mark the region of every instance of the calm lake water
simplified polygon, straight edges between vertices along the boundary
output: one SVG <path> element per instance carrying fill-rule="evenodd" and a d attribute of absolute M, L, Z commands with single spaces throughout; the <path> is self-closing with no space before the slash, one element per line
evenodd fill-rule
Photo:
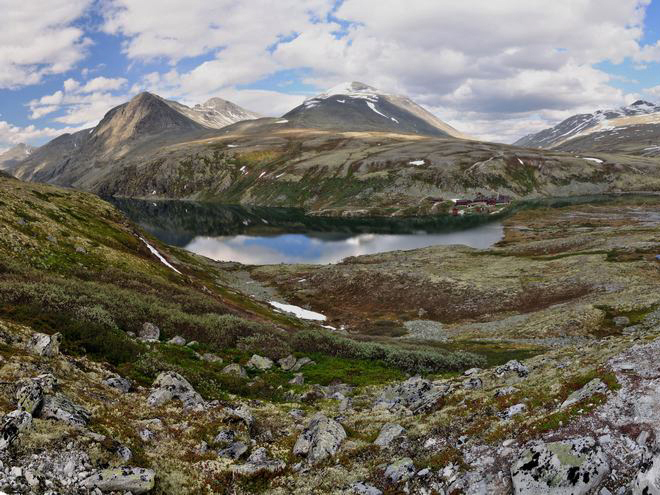
<path fill-rule="evenodd" d="M 162 241 L 217 260 L 238 262 L 247 264 L 306 263 L 335 263 L 347 257 L 397 250 L 406 250 L 437 245 L 461 244 L 476 248 L 487 248 L 503 238 L 503 225 L 497 221 L 484 223 L 484 218 L 427 217 L 400 219 L 367 218 L 357 219 L 320 218 L 306 215 L 298 209 L 246 207 L 178 202 L 152 202 L 132 200 L 115 200 L 115 204 L 144 229 Z"/>

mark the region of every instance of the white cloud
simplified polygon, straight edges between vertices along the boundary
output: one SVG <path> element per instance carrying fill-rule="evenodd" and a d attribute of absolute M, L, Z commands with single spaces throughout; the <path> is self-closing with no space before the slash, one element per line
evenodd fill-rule
<path fill-rule="evenodd" d="M 76 127 L 54 128 L 50 127 L 44 128 L 38 128 L 33 125 L 23 127 L 15 126 L 8 122 L 4 121 L 0 121 L 0 147 L 5 148 L 9 148 L 20 143 L 27 143 L 45 139 L 46 138 L 50 139 L 66 133 L 76 132 L 82 129 L 81 127 Z"/>
<path fill-rule="evenodd" d="M 108 78 L 101 76 L 91 80 L 77 90 L 79 93 L 91 93 L 101 91 L 115 91 L 120 89 L 128 83 L 127 79 L 123 78 Z"/>
<path fill-rule="evenodd" d="M 0 88 L 13 88 L 40 82 L 45 75 L 62 73 L 67 71 L 84 58 L 90 40 L 84 36 L 84 32 L 81 28 L 73 26 L 73 22 L 80 17 L 90 4 L 92 0 L 68 0 L 30 1 L 0 0 L 0 11 L 2 15 L 2 29 L 0 29 Z"/>

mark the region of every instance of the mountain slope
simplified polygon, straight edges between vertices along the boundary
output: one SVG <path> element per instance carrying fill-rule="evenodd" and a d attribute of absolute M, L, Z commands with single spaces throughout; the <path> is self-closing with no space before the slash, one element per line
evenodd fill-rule
<path fill-rule="evenodd" d="M 20 143 L 12 148 L 0 154 L 0 170 L 10 170 L 17 163 L 28 157 L 36 149 L 33 147 L 24 143 Z"/>
<path fill-rule="evenodd" d="M 379 131 L 401 133 L 410 133 L 433 136 L 448 136 L 462 138 L 466 137 L 406 97 L 397 95 L 391 95 L 359 82 L 342 83 L 324 93 L 309 99 L 283 116 L 281 121 L 285 126 L 324 129 L 333 129 L 343 131 Z"/>
<path fill-rule="evenodd" d="M 167 100 L 167 103 L 171 105 L 174 109 L 196 122 L 206 127 L 219 129 L 237 122 L 248 120 L 257 119 L 261 117 L 258 113 L 252 112 L 224 99 L 215 97 L 208 100 L 202 104 L 198 104 L 191 108 L 174 101 Z"/>
<path fill-rule="evenodd" d="M 602 151 L 651 155 L 660 155 L 660 146 L 657 146 L 657 141 L 660 136 L 660 106 L 640 100 L 629 106 L 611 110 L 600 110 L 591 114 L 579 114 L 571 117 L 551 128 L 524 137 L 513 144 L 518 146 L 557 149 L 568 151 Z"/>

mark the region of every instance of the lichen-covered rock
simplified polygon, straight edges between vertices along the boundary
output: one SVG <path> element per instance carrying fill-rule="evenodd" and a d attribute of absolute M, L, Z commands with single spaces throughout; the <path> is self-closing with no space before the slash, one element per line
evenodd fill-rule
<path fill-rule="evenodd" d="M 178 335 L 167 341 L 168 344 L 184 346 L 186 345 L 186 340 L 182 337 Z"/>
<path fill-rule="evenodd" d="M 508 373 L 513 372 L 517 373 L 518 376 L 522 378 L 529 375 L 529 371 L 528 367 L 516 360 L 511 360 L 505 364 L 500 366 L 495 369 L 495 374 L 498 376 L 502 376 Z"/>
<path fill-rule="evenodd" d="M 359 483 L 354 483 L 351 487 L 352 492 L 357 495 L 382 495 L 382 491 L 371 485 L 366 484 L 362 482 L 357 482 Z"/>
<path fill-rule="evenodd" d="M 314 361 L 307 357 L 303 357 L 299 359 L 298 359 L 295 364 L 291 369 L 290 371 L 294 371 L 295 372 L 299 371 L 305 366 L 311 365 L 316 363 Z"/>
<path fill-rule="evenodd" d="M 483 383 L 481 379 L 477 377 L 473 377 L 467 379 L 463 381 L 463 388 L 467 390 L 470 390 L 479 389 L 483 387 Z"/>
<path fill-rule="evenodd" d="M 89 411 L 83 407 L 74 403 L 66 397 L 60 394 L 54 395 L 45 395 L 42 402 L 42 405 L 39 411 L 38 417 L 44 419 L 50 419 L 62 421 L 75 426 L 86 426 L 90 419 L 91 415 Z"/>
<path fill-rule="evenodd" d="M 304 377 L 302 373 L 295 373 L 294 376 L 288 383 L 292 385 L 303 385 L 304 383 Z"/>
<path fill-rule="evenodd" d="M 504 387 L 497 389 L 494 395 L 496 398 L 514 394 L 514 393 L 518 392 L 518 389 L 514 387 L 508 386 L 510 387 Z"/>
<path fill-rule="evenodd" d="M 410 478 L 415 474 L 415 467 L 411 458 L 404 458 L 394 462 L 387 467 L 384 474 L 387 479 L 393 482 L 400 482 L 405 481 Z"/>
<path fill-rule="evenodd" d="M 138 332 L 138 336 L 141 340 L 152 341 L 158 341 L 160 337 L 160 329 L 154 324 L 149 322 L 145 322 L 142 327 Z"/>
<path fill-rule="evenodd" d="M 296 365 L 297 359 L 292 355 L 288 355 L 288 356 L 277 361 L 282 370 L 286 371 L 290 371 Z"/>
<path fill-rule="evenodd" d="M 280 460 L 272 459 L 268 458 L 267 452 L 265 448 L 258 448 L 248 458 L 246 463 L 242 465 L 232 466 L 231 470 L 235 473 L 243 475 L 254 475 L 263 472 L 275 473 L 281 471 L 286 467 L 286 463 Z"/>
<path fill-rule="evenodd" d="M 205 353 L 201 355 L 201 360 L 213 363 L 222 363 L 222 358 L 214 354 L 210 353 Z"/>
<path fill-rule="evenodd" d="M 114 377 L 111 377 L 103 381 L 103 383 L 110 387 L 114 388 L 121 391 L 125 393 L 129 392 L 132 386 L 132 382 L 125 378 L 118 376 Z"/>
<path fill-rule="evenodd" d="M 393 423 L 388 423 L 382 426 L 380 433 L 374 442 L 375 445 L 382 447 L 388 447 L 394 439 L 398 437 L 406 431 L 401 425 Z"/>
<path fill-rule="evenodd" d="M 511 474 L 515 495 L 532 495 L 542 493 L 550 495 L 584 495 L 595 489 L 610 471 L 606 456 L 592 438 L 586 437 L 551 443 L 539 443 L 525 450 L 519 458 L 511 467 Z"/>
<path fill-rule="evenodd" d="M 397 385 L 387 388 L 375 403 L 374 408 L 381 409 L 395 410 L 399 408 L 403 408 L 408 410 L 413 414 L 417 414 L 428 411 L 434 408 L 440 399 L 449 393 L 450 387 L 446 384 L 436 385 L 429 381 L 417 376 L 409 379 Z"/>
<path fill-rule="evenodd" d="M 253 425 L 255 420 L 253 415 L 250 409 L 246 405 L 242 404 L 235 408 L 228 408 L 226 412 L 227 412 L 228 417 L 236 420 L 243 421 L 249 430 Z"/>
<path fill-rule="evenodd" d="M 509 419 L 517 415 L 521 414 L 527 410 L 527 406 L 523 403 L 519 403 L 511 406 L 501 413 L 500 412 L 500 416 L 504 419 Z"/>
<path fill-rule="evenodd" d="M 293 449 L 293 455 L 305 456 L 307 460 L 310 464 L 314 464 L 326 458 L 334 455 L 339 449 L 347 434 L 341 424 L 334 420 L 327 417 L 318 412 L 312 419 L 309 424 L 298 438 Z"/>
<path fill-rule="evenodd" d="M 153 384 L 154 389 L 147 400 L 148 404 L 152 406 L 156 406 L 161 405 L 175 398 L 181 401 L 185 409 L 199 408 L 204 405 L 204 401 L 200 394 L 196 392 L 190 383 L 183 377 L 176 372 L 168 371 L 159 374 Z"/>
<path fill-rule="evenodd" d="M 234 375 L 243 378 L 247 378 L 247 373 L 243 367 L 237 363 L 233 363 L 226 366 L 222 369 L 222 373 Z"/>
<path fill-rule="evenodd" d="M 104 492 L 120 491 L 121 492 L 130 492 L 134 494 L 141 494 L 149 492 L 154 487 L 155 481 L 155 474 L 153 470 L 149 469 L 130 467 L 122 467 L 120 468 L 104 469 L 86 478 L 81 482 L 81 486 L 88 489 L 92 489 L 97 488 Z"/>
<path fill-rule="evenodd" d="M 649 459 L 645 459 L 642 463 L 638 472 L 630 487 L 631 495 L 660 495 L 660 455 L 657 455 Z"/>
<path fill-rule="evenodd" d="M 0 451 L 6 450 L 18 437 L 19 433 L 27 429 L 32 423 L 32 415 L 26 411 L 18 410 L 14 410 L 3 417 L 0 429 Z"/>
<path fill-rule="evenodd" d="M 274 365 L 273 361 L 269 358 L 254 354 L 250 359 L 247 364 L 247 366 L 253 368 L 264 371 L 271 369 Z"/>
<path fill-rule="evenodd" d="M 44 395 L 42 387 L 36 381 L 28 380 L 19 385 L 16 394 L 17 409 L 24 411 L 32 415 L 38 408 L 41 405 Z"/>
<path fill-rule="evenodd" d="M 233 460 L 237 460 L 241 457 L 248 451 L 248 447 L 245 443 L 241 442 L 234 442 L 225 448 L 220 450 L 218 453 L 218 456 L 228 458 Z"/>
<path fill-rule="evenodd" d="M 580 389 L 571 393 L 567 399 L 561 404 L 560 408 L 564 409 L 584 400 L 597 393 L 606 393 L 608 389 L 607 385 L 598 378 L 594 378 Z"/>
<path fill-rule="evenodd" d="M 34 333 L 28 343 L 28 350 L 32 353 L 40 356 L 49 357 L 53 357 L 59 354 L 59 347 L 61 342 L 62 336 L 60 333 L 49 335 L 41 333 Z"/>
<path fill-rule="evenodd" d="M 223 430 L 217 434 L 214 438 L 213 442 L 215 445 L 222 446 L 227 445 L 235 441 L 236 433 L 232 430 Z"/>

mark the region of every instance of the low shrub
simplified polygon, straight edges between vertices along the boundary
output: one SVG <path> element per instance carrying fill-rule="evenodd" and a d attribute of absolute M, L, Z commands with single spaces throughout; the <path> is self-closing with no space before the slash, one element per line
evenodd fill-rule
<path fill-rule="evenodd" d="M 238 338 L 237 343 L 238 349 L 250 353 L 255 353 L 277 360 L 287 356 L 291 353 L 291 348 L 284 335 L 280 336 L 273 333 L 259 333 L 251 336 Z"/>

